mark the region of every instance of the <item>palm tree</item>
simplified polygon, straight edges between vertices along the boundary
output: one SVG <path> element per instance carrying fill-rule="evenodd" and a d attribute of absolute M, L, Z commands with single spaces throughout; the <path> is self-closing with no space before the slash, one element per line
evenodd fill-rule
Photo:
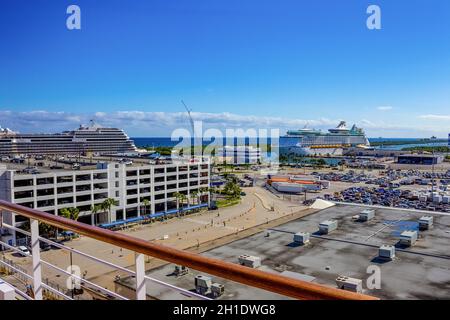
<path fill-rule="evenodd" d="M 323 158 L 321 158 L 317 160 L 317 165 L 320 167 L 318 168 L 322 168 L 324 167 L 328 164 L 327 163 Z"/>
<path fill-rule="evenodd" d="M 179 206 L 181 201 L 182 195 L 182 194 L 178 192 L 174 192 L 176 193 L 173 193 L 173 197 L 177 198 L 176 199 L 176 202 L 177 210 L 179 210 Z"/>
<path fill-rule="evenodd" d="M 144 216 L 147 212 L 147 208 L 150 204 L 150 201 L 146 198 L 142 201 L 141 205 L 145 206 L 144 207 Z"/>
<path fill-rule="evenodd" d="M 65 208 L 61 209 L 61 214 L 64 218 L 71 219 L 75 221 L 77 221 L 79 217 L 79 209 L 75 207 L 70 207 L 72 208 Z"/>
<path fill-rule="evenodd" d="M 205 187 L 202 187 L 199 189 L 200 193 L 201 196 L 204 195 L 209 192 L 209 188 Z M 201 198 L 200 199 L 199 203 L 201 202 Z M 209 200 L 209 196 L 208 194 L 208 198 Z"/>
<path fill-rule="evenodd" d="M 96 225 L 96 214 L 101 210 L 101 206 L 99 205 L 95 205 L 91 206 L 91 212 L 94 217 L 94 225 Z"/>
<path fill-rule="evenodd" d="M 228 181 L 225 186 L 223 190 L 223 193 L 228 197 L 231 199 L 239 199 L 242 191 L 241 192 L 241 188 L 236 183 L 232 181 Z"/>
<path fill-rule="evenodd" d="M 193 204 L 192 202 L 193 206 L 195 204 L 194 202 L 196 199 L 198 203 L 198 199 L 199 193 L 198 191 L 194 191 L 190 194 L 190 198 L 193 200 Z"/>
<path fill-rule="evenodd" d="M 113 198 L 108 198 L 104 200 L 101 205 L 102 210 L 104 210 L 108 212 L 109 213 L 108 217 L 108 221 L 110 220 L 112 207 L 114 206 L 118 206 L 119 204 L 119 202 Z"/>
<path fill-rule="evenodd" d="M 56 231 L 56 235 L 58 234 L 57 232 L 57 228 L 49 225 L 45 223 L 41 222 L 39 222 L 39 234 L 43 236 L 50 236 L 50 234 L 55 234 L 55 229 Z M 30 222 L 28 220 L 21 225 L 20 229 L 25 230 L 23 231 L 31 232 Z"/>
<path fill-rule="evenodd" d="M 340 162 L 339 160 L 338 166 L 341 166 L 341 171 L 345 170 L 344 169 L 345 162 L 346 161 L 342 160 Z"/>
<path fill-rule="evenodd" d="M 183 206 L 183 203 L 188 200 L 187 196 L 184 194 L 180 194 L 180 205 L 182 210 Z"/>
<path fill-rule="evenodd" d="M 186 200 L 187 205 L 189 205 L 188 199 L 186 195 L 184 194 L 182 194 L 181 200 L 181 204 L 183 207 L 183 204 Z"/>

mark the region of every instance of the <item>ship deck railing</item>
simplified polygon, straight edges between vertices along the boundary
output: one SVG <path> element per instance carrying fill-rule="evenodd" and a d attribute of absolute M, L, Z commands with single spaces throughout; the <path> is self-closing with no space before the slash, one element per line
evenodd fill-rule
<path fill-rule="evenodd" d="M 78 255 L 133 277 L 135 283 L 132 298 L 138 300 L 147 300 L 147 283 L 155 283 L 194 299 L 209 300 L 211 298 L 187 289 L 179 287 L 147 275 L 145 268 L 145 256 L 151 257 L 225 279 L 247 286 L 261 289 L 290 298 L 305 300 L 377 300 L 375 297 L 299 280 L 221 260 L 159 244 L 154 243 L 125 234 L 94 226 L 26 207 L 0 200 L 0 229 L 8 229 L 25 235 L 30 238 L 31 250 L 29 254 L 24 253 L 10 243 L 0 241 L 0 246 L 14 252 L 31 257 L 32 268 L 30 274 L 22 268 L 15 267 L 8 259 L 0 259 L 0 265 L 18 275 L 29 282 L 28 290 L 17 295 L 24 299 L 41 300 L 45 298 L 44 292 L 52 294 L 60 299 L 73 300 L 74 298 L 68 291 L 43 281 L 43 266 L 79 283 L 88 288 L 112 299 L 125 300 L 130 300 L 130 297 L 103 287 L 69 269 L 63 269 L 41 258 L 40 242 L 44 242 L 73 254 Z M 43 237 L 39 236 L 39 223 L 44 223 L 60 229 L 68 231 L 134 252 L 134 270 L 126 268 Z M 3 222 L 5 213 L 11 213 L 29 218 L 30 222 L 30 232 Z"/>

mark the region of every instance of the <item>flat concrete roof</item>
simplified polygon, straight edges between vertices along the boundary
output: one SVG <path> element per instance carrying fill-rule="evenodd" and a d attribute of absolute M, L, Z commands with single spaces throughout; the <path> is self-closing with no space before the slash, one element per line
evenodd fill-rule
<path fill-rule="evenodd" d="M 72 164 L 79 163 L 76 159 L 72 158 L 73 163 L 44 159 L 46 160 L 25 159 L 23 163 L 18 163 L 6 161 L 0 161 L 0 166 L 3 166 L 5 170 L 14 170 L 18 174 L 32 174 L 22 171 L 28 168 L 32 168 L 36 169 L 38 173 L 70 172 L 74 171 L 81 172 L 92 170 L 97 170 L 97 164 L 106 163 L 121 163 L 104 157 L 93 157 L 88 159 L 83 157 L 81 160 L 81 165 L 79 170 L 75 170 L 72 168 Z M 157 164 L 154 160 L 146 159 L 133 159 L 133 164 L 126 166 L 130 169 L 134 168 L 138 169 L 143 166 L 155 166 L 169 164 L 173 164 L 173 162 L 169 161 L 162 162 Z M 198 163 L 184 162 L 179 165 L 185 165 L 206 164 L 204 163 Z M 38 162 L 43 165 L 39 167 Z M 59 168 L 52 168 L 55 166 Z"/>
<path fill-rule="evenodd" d="M 399 243 L 400 234 L 406 230 L 418 230 L 418 220 L 424 213 L 392 209 L 377 209 L 375 218 L 367 222 L 355 221 L 352 217 L 368 207 L 338 205 L 274 228 L 268 238 L 264 231 L 254 235 L 211 250 L 202 254 L 237 264 L 239 255 L 245 254 L 260 257 L 262 266 L 258 269 L 276 273 L 287 271 L 298 273 L 300 277 L 309 276 L 314 278 L 314 282 L 329 286 L 336 287 L 335 279 L 340 275 L 363 280 L 363 292 L 383 299 L 448 299 L 450 295 L 450 253 L 448 249 L 450 242 L 450 214 L 431 213 L 435 222 L 430 230 L 420 231 L 417 243 L 411 247 L 402 247 Z M 213 281 L 225 285 L 225 294 L 218 299 L 287 299 L 285 297 L 238 284 L 212 275 Z M 189 290 L 194 290 L 194 277 L 200 273 L 190 269 L 189 274 L 178 278 L 171 274 L 175 266 L 171 264 L 149 271 L 149 275 L 158 279 Z M 148 294 L 163 299 L 186 299 L 184 295 L 148 282 L 147 288 Z M 381 272 L 381 289 L 368 289 L 366 283 L 368 277 L 367 268 L 372 265 L 379 267 Z M 395 245 L 397 254 L 393 261 L 378 260 L 378 250 L 381 245 Z M 319 223 L 325 220 L 338 220 L 338 229 L 329 235 L 318 234 Z M 296 232 L 311 232 L 310 243 L 304 246 L 294 243 L 293 238 Z M 127 279 L 128 284 L 134 279 Z"/>

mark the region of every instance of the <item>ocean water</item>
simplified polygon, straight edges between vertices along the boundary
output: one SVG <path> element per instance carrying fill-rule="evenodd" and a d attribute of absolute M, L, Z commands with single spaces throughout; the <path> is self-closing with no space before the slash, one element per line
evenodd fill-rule
<path fill-rule="evenodd" d="M 448 146 L 448 143 L 444 142 L 437 142 L 439 143 L 434 143 L 414 144 L 394 145 L 387 145 L 382 147 L 380 146 L 375 147 L 376 149 L 391 150 L 401 150 L 405 148 L 416 147 L 421 147 L 425 146 L 432 147 L 444 146 Z"/>
<path fill-rule="evenodd" d="M 401 150 L 405 148 L 416 147 L 429 146 L 427 147 L 447 146 L 449 145 L 447 141 L 442 141 L 442 139 L 438 140 L 440 141 L 435 142 L 423 143 L 419 143 L 415 144 L 409 143 L 394 145 L 375 146 L 376 149 L 391 150 Z M 412 141 L 421 140 L 418 138 L 369 138 L 369 142 L 379 142 L 388 141 L 386 142 L 393 141 L 403 141 L 408 142 Z"/>
<path fill-rule="evenodd" d="M 170 137 L 134 137 L 136 138 L 131 138 L 134 142 L 137 147 L 174 147 L 183 140 L 181 139 L 173 141 Z M 249 138 L 245 138 L 245 143 L 251 145 L 255 144 L 255 140 L 259 143 L 259 139 L 255 139 L 250 140 Z M 216 145 L 219 143 L 214 140 L 210 141 L 208 140 L 204 140 L 202 145 L 209 145 L 211 144 Z M 263 144 L 270 144 L 271 142 L 270 138 L 261 140 Z M 223 145 L 229 144 L 229 141 L 227 141 L 227 138 L 223 138 Z M 191 139 L 191 145 L 194 145 L 194 139 Z M 237 139 L 233 139 L 234 143 L 237 144 Z M 240 145 L 244 144 L 241 141 L 239 144 Z"/>
<path fill-rule="evenodd" d="M 177 145 L 181 140 L 172 141 L 170 137 L 136 137 L 132 139 L 137 147 L 172 147 Z M 449 144 L 446 142 L 435 142 L 437 143 L 408 144 L 379 146 L 375 147 L 378 149 L 395 150 L 400 150 L 404 148 L 412 147 L 429 146 L 446 146 Z M 369 138 L 369 142 L 392 141 L 413 141 L 419 139 L 409 138 Z M 217 144 L 213 141 L 208 141 L 204 140 L 203 144 L 208 146 L 210 143 Z M 225 137 L 223 140 L 223 145 L 230 144 Z M 271 143 L 270 137 L 269 139 L 263 141 L 264 144 Z M 247 137 L 245 140 L 246 144 L 249 144 L 249 140 Z M 194 143 L 194 139 L 192 139 L 192 146 Z M 250 144 L 254 144 L 253 140 Z M 234 140 L 237 145 L 236 138 L 235 140 Z M 280 147 L 284 147 L 281 144 Z"/>

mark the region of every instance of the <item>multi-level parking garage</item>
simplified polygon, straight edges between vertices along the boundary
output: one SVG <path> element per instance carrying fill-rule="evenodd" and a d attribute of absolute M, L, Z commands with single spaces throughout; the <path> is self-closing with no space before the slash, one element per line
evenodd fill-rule
<path fill-rule="evenodd" d="M 132 166 L 121 163 L 98 163 L 97 169 L 87 170 L 51 170 L 34 174 L 25 174 L 17 170 L 13 170 L 4 165 L 0 169 L 0 199 L 60 216 L 62 209 L 74 207 L 80 209 L 79 221 L 91 224 L 100 224 L 129 219 L 144 214 L 150 214 L 169 211 L 177 208 L 175 193 L 183 194 L 197 204 L 208 202 L 208 194 L 200 192 L 209 186 L 210 172 L 210 165 L 207 160 L 197 162 L 183 162 L 159 164 L 146 164 L 138 166 Z M 102 212 L 92 213 L 92 208 L 109 198 L 116 200 L 118 205 Z M 18 226 L 26 220 L 22 217 L 11 214 L 5 219 L 10 225 Z M 193 194 L 198 195 L 197 199 L 193 199 Z"/>

